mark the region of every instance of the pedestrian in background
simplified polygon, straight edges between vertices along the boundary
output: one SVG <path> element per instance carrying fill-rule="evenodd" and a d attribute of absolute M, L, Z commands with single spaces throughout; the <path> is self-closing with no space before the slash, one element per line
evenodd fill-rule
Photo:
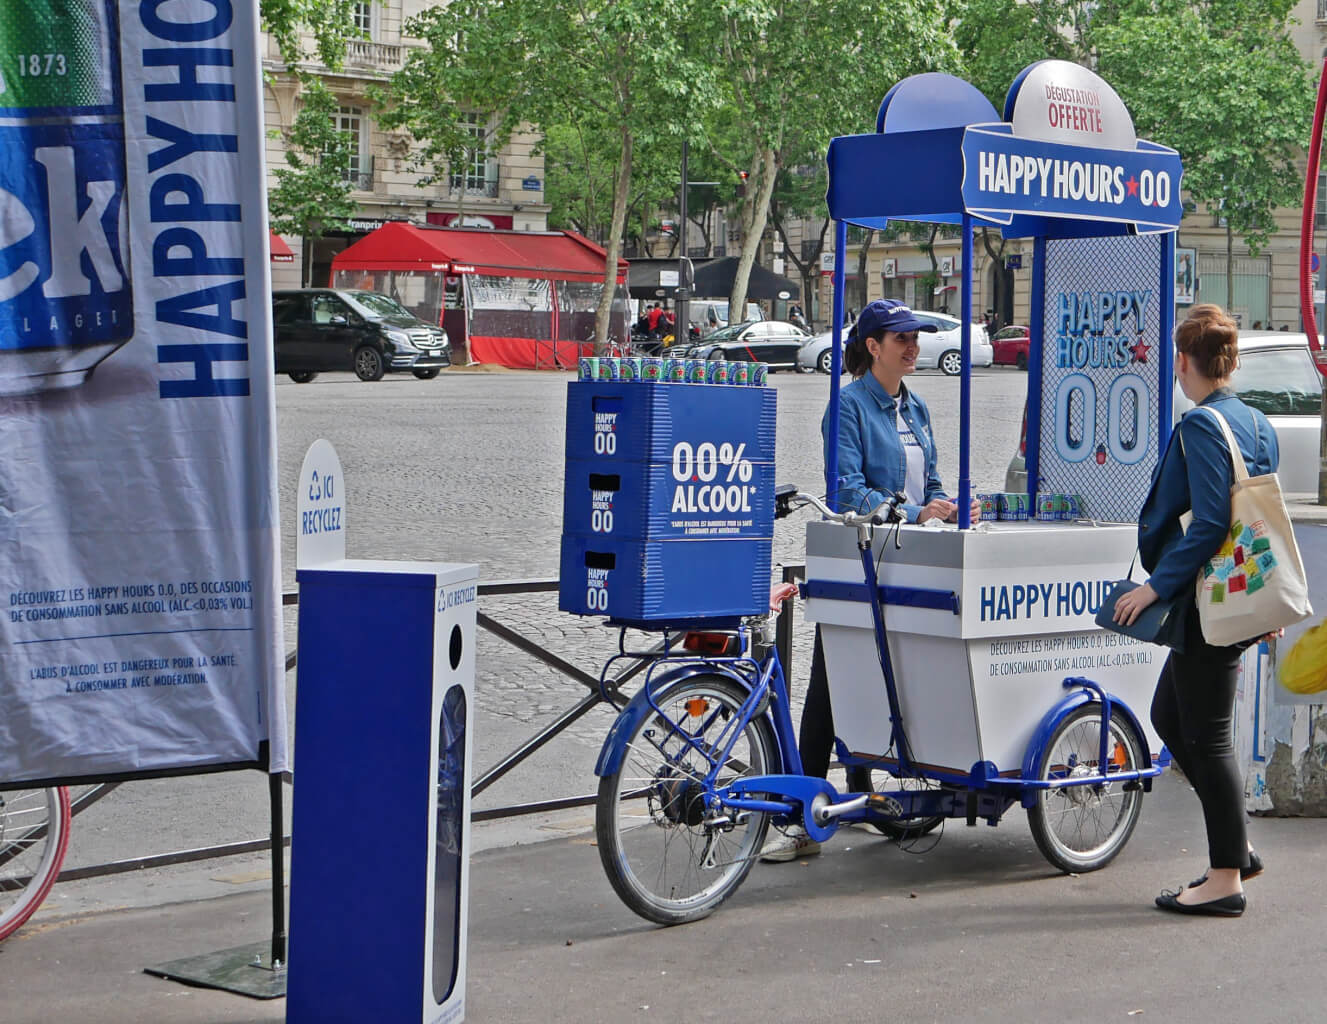
<path fill-rule="evenodd" d="M 1227 420 L 1251 476 L 1275 472 L 1280 458 L 1276 435 L 1263 413 L 1244 404 L 1228 386 L 1239 356 L 1237 323 L 1218 305 L 1195 305 L 1175 332 L 1177 378 L 1185 395 L 1196 404 L 1179 423 L 1154 473 L 1152 485 L 1139 516 L 1139 555 L 1150 579 L 1118 600 L 1113 619 L 1128 626 L 1155 600 L 1181 598 L 1185 624 L 1183 653 L 1172 650 L 1163 667 L 1151 709 L 1152 724 L 1201 800 L 1208 842 L 1208 871 L 1186 887 L 1164 891 L 1154 900 L 1160 909 L 1183 914 L 1241 916 L 1246 906 L 1242 882 L 1261 874 L 1264 865 L 1247 841 L 1243 783 L 1233 744 L 1233 716 L 1240 657 L 1257 638 L 1229 646 L 1213 646 L 1204 639 L 1194 594 L 1196 576 L 1227 539 L 1231 524 L 1231 489 L 1234 479 L 1231 452 L 1212 409 Z M 1186 530 L 1180 517 L 1188 511 L 1193 517 Z"/>

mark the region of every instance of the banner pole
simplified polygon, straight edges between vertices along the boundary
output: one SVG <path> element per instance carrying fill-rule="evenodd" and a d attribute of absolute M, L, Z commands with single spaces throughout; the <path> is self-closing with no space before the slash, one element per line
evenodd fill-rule
<path fill-rule="evenodd" d="M 269 776 L 269 786 L 271 819 L 272 909 L 271 964 L 272 970 L 281 970 L 286 963 L 287 943 L 285 912 L 283 782 L 282 772 L 271 772 Z"/>

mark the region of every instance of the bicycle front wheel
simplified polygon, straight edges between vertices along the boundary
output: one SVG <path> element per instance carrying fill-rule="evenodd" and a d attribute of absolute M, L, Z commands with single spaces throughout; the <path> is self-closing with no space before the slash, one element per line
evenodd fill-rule
<path fill-rule="evenodd" d="M 596 817 L 597 848 L 610 883 L 627 906 L 645 919 L 668 926 L 706 917 L 739 887 L 758 856 L 768 827 L 767 813 L 743 813 L 708 821 L 703 782 L 735 726 L 738 711 L 748 693 L 725 676 L 696 676 L 664 687 L 655 698 L 661 713 L 648 713 L 628 738 L 621 768 L 600 780 Z M 714 783 L 720 789 L 740 777 L 766 774 L 778 769 L 776 738 L 767 720 L 759 717 L 744 725 Z M 698 745 L 685 742 L 682 733 Z"/>
<path fill-rule="evenodd" d="M 1039 791 L 1036 804 L 1028 809 L 1029 826 L 1037 845 L 1048 861 L 1063 871 L 1072 873 L 1096 870 L 1108 864 L 1127 843 L 1140 815 L 1143 791 L 1137 780 L 1128 782 L 1106 782 Z M 1097 774 L 1101 747 L 1101 704 L 1094 702 L 1075 708 L 1057 726 L 1038 766 L 1038 779 L 1053 780 Z M 1109 727 L 1106 773 L 1140 770 L 1145 757 L 1142 744 L 1131 725 L 1120 715 L 1112 715 Z"/>
<path fill-rule="evenodd" d="M 42 903 L 55 883 L 68 848 L 71 816 L 69 795 L 66 788 L 0 791 L 0 941 L 18 929 Z"/>

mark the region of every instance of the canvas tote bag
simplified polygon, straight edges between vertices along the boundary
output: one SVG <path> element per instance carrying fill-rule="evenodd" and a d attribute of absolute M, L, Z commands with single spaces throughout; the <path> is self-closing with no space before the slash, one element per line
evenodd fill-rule
<path fill-rule="evenodd" d="M 1219 550 L 1202 567 L 1196 579 L 1195 594 L 1204 638 L 1212 645 L 1226 646 L 1249 640 L 1302 620 L 1312 614 L 1304 569 L 1276 473 L 1251 477 L 1227 421 L 1217 410 L 1203 406 L 1199 411 L 1210 413 L 1219 423 L 1231 454 L 1234 477 L 1231 493 L 1231 527 Z M 1186 531 L 1193 514 L 1189 511 L 1180 518 Z"/>

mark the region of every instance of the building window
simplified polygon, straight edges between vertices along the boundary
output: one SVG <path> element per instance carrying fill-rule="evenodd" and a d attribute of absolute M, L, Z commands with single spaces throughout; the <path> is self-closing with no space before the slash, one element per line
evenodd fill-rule
<path fill-rule="evenodd" d="M 345 176 L 357 190 L 373 190 L 373 163 L 368 144 L 368 124 L 361 108 L 341 106 L 334 118 L 337 130 L 346 136 L 349 146 L 349 159 L 344 171 Z"/>
<path fill-rule="evenodd" d="M 1327 188 L 1327 171 L 1320 171 L 1317 184 L 1317 191 L 1315 205 L 1315 230 L 1322 230 L 1327 227 Z M 1327 0 L 1321 0 L 1321 2 L 1327 2 Z"/>
<path fill-rule="evenodd" d="M 495 156 L 489 152 L 488 146 L 490 135 L 488 124 L 472 120 L 461 122 L 460 126 L 474 141 L 474 146 L 466 151 L 462 172 L 451 174 L 451 187 L 453 191 L 464 190 L 465 194 L 496 197 L 498 193 L 498 163 Z"/>
<path fill-rule="evenodd" d="M 374 39 L 374 10 L 376 2 L 354 2 L 352 13 L 353 24 L 364 39 L 370 40 Z"/>

